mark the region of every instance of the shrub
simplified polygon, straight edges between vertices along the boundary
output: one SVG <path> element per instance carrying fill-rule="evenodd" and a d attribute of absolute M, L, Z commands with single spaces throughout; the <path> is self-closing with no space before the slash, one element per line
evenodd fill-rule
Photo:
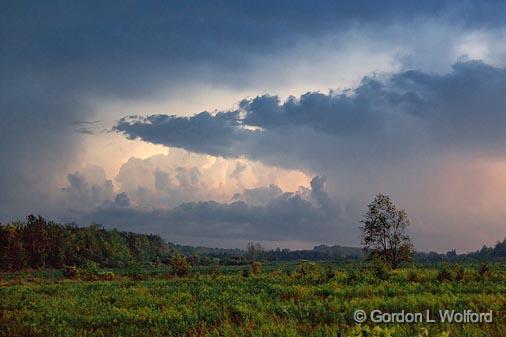
<path fill-rule="evenodd" d="M 63 268 L 63 275 L 67 278 L 77 278 L 79 275 L 79 271 L 75 265 L 71 266 L 64 265 Z"/>
<path fill-rule="evenodd" d="M 127 275 L 134 280 L 138 281 L 147 279 L 148 277 L 147 273 L 145 273 L 143 269 L 139 264 L 133 263 L 128 266 L 127 273 Z"/>
<path fill-rule="evenodd" d="M 330 280 L 335 278 L 336 276 L 336 274 L 333 268 L 329 265 L 327 268 L 325 276 L 327 281 L 331 281 Z"/>
<path fill-rule="evenodd" d="M 355 283 L 360 283 L 363 279 L 362 274 L 354 269 L 351 269 L 351 270 L 347 272 L 345 282 L 350 285 L 357 284 Z"/>
<path fill-rule="evenodd" d="M 421 281 L 421 277 L 419 276 L 418 272 L 412 269 L 410 269 L 407 274 L 407 281 L 410 282 L 417 283 Z"/>
<path fill-rule="evenodd" d="M 253 261 L 251 264 L 251 273 L 253 274 L 257 274 L 261 272 L 262 265 L 263 264 L 257 261 Z"/>
<path fill-rule="evenodd" d="M 178 277 L 182 277 L 187 276 L 190 274 L 191 270 L 191 266 L 186 257 L 180 254 L 174 254 L 170 259 L 169 263 L 171 267 L 172 267 L 174 272 Z"/>
<path fill-rule="evenodd" d="M 453 278 L 452 275 L 452 274 L 447 265 L 443 265 L 439 271 L 438 270 L 437 279 L 440 282 L 444 282 L 446 281 L 451 282 Z"/>
<path fill-rule="evenodd" d="M 455 267 L 455 273 L 454 280 L 457 281 L 463 281 L 465 276 L 465 271 L 463 267 L 459 265 Z"/>
<path fill-rule="evenodd" d="M 390 267 L 385 263 L 383 259 L 374 259 L 371 263 L 371 269 L 372 273 L 376 279 L 384 281 L 389 279 L 390 275 Z"/>
<path fill-rule="evenodd" d="M 313 262 L 303 261 L 299 263 L 299 264 L 296 271 L 301 275 L 299 276 L 305 277 L 314 274 L 318 274 L 320 273 L 320 269 L 318 265 Z"/>
<path fill-rule="evenodd" d="M 116 275 L 111 271 L 106 271 L 108 272 L 99 273 L 98 277 L 99 276 L 101 280 L 111 281 L 115 279 L 116 277 Z"/>
<path fill-rule="evenodd" d="M 481 262 L 478 271 L 478 278 L 481 279 L 485 279 L 489 277 L 490 275 L 490 271 L 489 264 L 486 262 Z"/>
<path fill-rule="evenodd" d="M 89 261 L 82 267 L 83 271 L 87 276 L 91 277 L 98 276 L 99 272 L 98 264 L 93 261 Z"/>

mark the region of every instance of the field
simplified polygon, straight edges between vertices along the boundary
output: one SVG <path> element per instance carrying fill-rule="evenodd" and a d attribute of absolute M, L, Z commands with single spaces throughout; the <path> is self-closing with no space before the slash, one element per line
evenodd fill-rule
<path fill-rule="evenodd" d="M 111 273 L 100 272 L 96 277 L 83 276 L 70 279 L 63 277 L 60 271 L 5 273 L 1 275 L 0 298 L 0 336 L 283 336 L 490 336 L 503 337 L 506 330 L 506 263 L 491 264 L 489 270 L 480 274 L 478 265 L 472 264 L 460 269 L 451 265 L 441 273 L 441 266 L 403 268 L 385 273 L 379 273 L 360 263 L 344 265 L 305 263 L 288 264 L 274 263 L 257 266 L 259 270 L 249 270 L 250 266 L 197 268 L 189 276 L 177 277 L 163 268 L 139 271 L 115 270 Z M 493 312 L 493 323 L 403 323 L 389 324 L 366 322 L 360 325 L 354 321 L 354 313 L 358 308 L 368 313 L 375 309 L 385 312 L 424 312 L 428 309 L 434 315 L 441 309 L 480 312 Z"/>

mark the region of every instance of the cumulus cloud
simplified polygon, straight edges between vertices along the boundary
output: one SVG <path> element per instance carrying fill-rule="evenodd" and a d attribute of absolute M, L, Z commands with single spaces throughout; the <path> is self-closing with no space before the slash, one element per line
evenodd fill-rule
<path fill-rule="evenodd" d="M 88 210 L 104 204 L 109 203 L 114 193 L 112 181 L 106 178 L 105 172 L 101 167 L 90 165 L 88 165 L 81 170 L 67 175 L 68 182 L 68 186 L 62 189 L 62 200 L 65 206 L 72 210 Z"/>
<path fill-rule="evenodd" d="M 81 213 L 81 221 L 95 221 L 110 226 L 160 233 L 169 240 L 179 239 L 187 242 L 197 238 L 217 239 L 234 239 L 280 241 L 295 240 L 306 241 L 327 242 L 329 233 L 338 233 L 349 240 L 349 235 L 335 220 L 335 213 L 329 213 L 328 204 L 322 204 L 318 202 L 325 194 L 324 185 L 320 184 L 305 192 L 303 188 L 296 192 L 283 192 L 275 185 L 262 189 L 244 191 L 245 199 L 251 198 L 252 193 L 271 191 L 271 193 L 263 204 L 241 200 L 224 203 L 213 201 L 185 202 L 173 208 L 162 208 L 130 207 L 125 201 L 119 204 L 119 200 L 128 200 L 127 194 L 123 193 L 117 195 L 114 204 L 105 204 L 90 211 Z M 314 199 L 308 198 L 313 194 L 319 195 Z M 318 177 L 314 177 L 315 181 L 324 182 Z M 330 200 L 327 196 L 324 200 Z"/>
<path fill-rule="evenodd" d="M 251 190 L 258 186 L 276 185 L 286 190 L 294 190 L 300 185 L 308 185 L 310 178 L 301 171 L 293 170 L 286 170 L 274 167 L 268 167 L 259 162 L 242 159 L 227 160 L 212 156 L 193 153 L 184 150 L 170 149 L 167 154 L 156 155 L 144 159 L 132 158 L 122 165 L 115 180 L 119 190 L 127 193 L 132 203 L 144 207 L 157 207 L 164 208 L 177 206 L 184 202 L 211 200 L 222 202 L 230 201 L 237 192 Z"/>
<path fill-rule="evenodd" d="M 60 218 L 65 221 L 76 221 L 80 223 L 99 222 L 106 226 L 132 230 L 161 233 L 168 239 L 189 242 L 198 238 L 203 239 L 290 241 L 324 240 L 324 233 L 341 233 L 346 238 L 350 231 L 342 232 L 337 203 L 326 194 L 325 177 L 315 177 L 308 183 L 309 187 L 299 186 L 293 191 L 285 191 L 276 184 L 278 178 L 292 175 L 291 184 L 296 182 L 297 173 L 275 168 L 264 167 L 260 164 L 244 160 L 232 161 L 171 149 L 167 155 L 157 155 L 144 160 L 133 158 L 125 164 L 116 179 L 116 186 L 107 178 L 103 169 L 89 164 L 81 170 L 67 176 L 68 184 L 62 191 L 61 204 L 67 211 Z M 239 166 L 242 174 L 238 176 L 233 176 Z M 214 188 L 221 190 L 222 194 L 217 193 Z M 242 188 L 249 185 L 258 187 Z"/>
<path fill-rule="evenodd" d="M 272 199 L 277 198 L 283 194 L 283 192 L 277 185 L 271 184 L 265 187 L 263 186 L 254 188 L 246 189 L 241 193 L 236 193 L 233 197 L 234 200 L 242 200 L 249 204 L 256 205 L 263 205 L 271 201 Z"/>
<path fill-rule="evenodd" d="M 183 121 L 194 132 L 200 128 L 213 130 L 194 117 L 159 116 L 123 119 L 115 126 L 115 130 L 133 138 L 164 145 L 182 147 L 192 151 L 235 158 L 244 157 L 278 167 L 297 168 L 309 173 L 323 173 L 330 178 L 330 192 L 342 202 L 337 204 L 329 201 L 326 194 L 317 194 L 324 178 L 315 178 L 311 183 L 313 196 L 323 208 L 328 203 L 327 209 L 339 209 L 337 220 L 351 228 L 357 227 L 364 205 L 378 192 L 389 192 L 416 220 L 415 231 L 421 232 L 420 239 L 439 226 L 438 234 L 454 240 L 456 245 L 463 245 L 465 234 L 455 234 L 459 227 L 472 231 L 478 220 L 463 210 L 457 217 L 454 210 L 431 206 L 431 199 L 438 194 L 444 199 L 456 198 L 449 192 L 440 190 L 445 184 L 443 172 L 451 169 L 456 176 L 461 170 L 461 161 L 483 158 L 490 160 L 504 160 L 503 148 L 506 143 L 505 97 L 501 94 L 506 88 L 506 70 L 476 61 L 454 64 L 452 72 L 445 74 L 435 74 L 418 71 L 408 71 L 366 78 L 354 89 L 325 94 L 312 92 L 282 102 L 278 97 L 265 95 L 241 101 L 237 110 L 218 112 L 212 123 L 220 121 L 228 131 L 208 134 L 213 140 L 204 147 L 186 140 L 190 135 L 171 133 L 172 125 Z M 493 241 L 500 230 L 500 213 L 486 215 L 491 228 L 486 240 Z M 461 200 L 462 205 L 475 202 L 471 199 Z M 152 124 L 157 120 L 164 120 L 159 124 Z"/>

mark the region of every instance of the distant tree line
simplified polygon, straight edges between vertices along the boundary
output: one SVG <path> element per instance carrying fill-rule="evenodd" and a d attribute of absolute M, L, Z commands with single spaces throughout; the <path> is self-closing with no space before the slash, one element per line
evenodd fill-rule
<path fill-rule="evenodd" d="M 258 243 L 249 242 L 244 250 L 235 248 L 231 249 L 218 248 L 196 247 L 174 244 L 174 247 L 183 254 L 189 257 L 193 264 L 201 264 L 205 265 L 214 263 L 225 265 L 243 265 L 250 264 L 253 260 L 274 261 L 297 261 L 301 260 L 316 261 L 331 261 L 358 260 L 362 258 L 364 254 L 362 248 L 354 247 L 320 245 L 308 250 L 294 250 L 277 248 L 272 250 L 266 250 Z"/>
<path fill-rule="evenodd" d="M 0 224 L 0 270 L 19 270 L 25 268 L 60 268 L 64 265 L 83 265 L 90 261 L 105 267 L 122 267 L 134 263 L 142 263 L 167 261 L 174 249 L 158 235 L 139 234 L 114 230 L 107 230 L 96 224 L 81 228 L 71 224 L 64 225 L 45 220 L 42 216 L 29 215 L 25 222 L 16 222 L 4 225 Z"/>
<path fill-rule="evenodd" d="M 253 260 L 270 261 L 333 261 L 337 262 L 361 260 L 368 252 L 356 247 L 319 245 L 310 250 L 296 250 L 282 249 L 266 250 L 257 243 L 249 243 L 245 249 L 229 249 L 186 246 L 168 243 L 157 235 L 136 233 L 119 231 L 115 229 L 107 230 L 100 225 L 94 224 L 87 227 L 79 227 L 73 224 L 60 224 L 30 215 L 26 221 L 0 225 L 0 270 L 19 270 L 25 268 L 60 268 L 66 265 L 82 266 L 92 261 L 103 267 L 125 267 L 133 264 L 164 263 L 170 264 L 171 258 L 177 253 L 184 255 L 192 265 L 208 265 L 212 264 L 233 265 L 250 264 Z M 498 242 L 494 247 L 484 247 L 480 250 L 466 254 L 457 254 L 454 249 L 444 254 L 434 252 L 416 252 L 413 256 L 414 262 L 431 263 L 461 261 L 484 261 L 506 259 L 506 237 L 502 242 Z"/>
<path fill-rule="evenodd" d="M 417 252 L 415 255 L 415 261 L 420 262 L 426 262 L 430 263 L 437 262 L 449 262 L 456 261 L 454 262 L 471 261 L 489 261 L 506 259 L 506 238 L 504 238 L 503 241 L 498 241 L 494 247 L 490 247 L 484 246 L 479 250 L 473 252 L 462 254 L 457 254 L 455 250 L 451 250 L 446 253 L 428 252 L 430 253 L 422 252 Z"/>
<path fill-rule="evenodd" d="M 360 260 L 367 256 L 367 251 L 357 247 L 352 247 L 320 245 L 308 250 L 294 250 L 277 248 L 273 250 L 258 249 L 258 244 L 251 245 L 250 243 L 245 249 L 235 249 L 213 248 L 185 246 L 175 244 L 174 247 L 183 254 L 189 257 L 193 265 L 207 265 L 211 264 L 234 265 L 243 265 L 250 264 L 252 260 L 271 261 L 298 261 L 302 260 L 313 261 L 325 261 L 336 262 L 355 261 Z M 506 237 L 502 242 L 498 242 L 494 247 L 484 247 L 478 251 L 464 254 L 457 254 L 455 250 L 451 250 L 447 253 L 427 252 L 413 252 L 412 261 L 416 263 L 428 263 L 476 261 L 488 261 L 506 259 Z"/>

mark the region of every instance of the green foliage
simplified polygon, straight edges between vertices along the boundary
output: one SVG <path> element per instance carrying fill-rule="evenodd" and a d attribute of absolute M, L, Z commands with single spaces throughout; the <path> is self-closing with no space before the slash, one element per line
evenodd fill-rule
<path fill-rule="evenodd" d="M 450 282 L 453 280 L 453 276 L 447 264 L 443 264 L 439 270 L 437 276 L 437 280 L 440 282 Z"/>
<path fill-rule="evenodd" d="M 262 263 L 257 261 L 253 261 L 251 264 L 251 273 L 254 274 L 259 274 L 261 271 L 262 267 Z"/>
<path fill-rule="evenodd" d="M 24 223 L 20 222 L 6 225 L 0 225 L 0 270 L 16 271 L 28 267 L 33 269 L 44 268 L 61 268 L 65 265 L 71 265 L 84 266 L 90 261 L 104 267 L 123 267 L 133 263 L 146 263 L 160 261 L 168 258 L 172 251 L 171 247 L 158 236 L 122 232 L 115 230 L 106 230 L 99 225 L 94 224 L 88 227 L 77 227 L 70 225 L 62 225 L 47 221 L 40 216 L 36 217 L 31 214 Z"/>
<path fill-rule="evenodd" d="M 88 261 L 83 267 L 83 272 L 91 276 L 95 276 L 99 274 L 99 269 L 98 264 L 93 261 Z"/>
<path fill-rule="evenodd" d="M 100 272 L 98 275 L 99 279 L 103 280 L 110 281 L 114 280 L 116 277 L 115 273 L 111 271 L 108 271 L 104 272 Z"/>
<path fill-rule="evenodd" d="M 69 278 L 75 278 L 79 277 L 79 271 L 75 265 L 74 266 L 70 266 L 64 265 L 63 269 L 62 273 L 63 272 L 64 277 Z"/>
<path fill-rule="evenodd" d="M 388 280 L 390 276 L 390 267 L 384 260 L 379 258 L 375 258 L 369 263 L 370 267 L 371 270 L 374 277 L 379 280 L 384 281 Z"/>
<path fill-rule="evenodd" d="M 336 276 L 336 274 L 332 266 L 328 265 L 327 267 L 325 277 L 326 275 L 326 280 L 329 281 L 335 278 Z"/>
<path fill-rule="evenodd" d="M 414 269 L 410 269 L 407 274 L 407 281 L 410 282 L 417 283 L 421 281 L 421 279 L 419 271 Z"/>
<path fill-rule="evenodd" d="M 353 285 L 361 282 L 365 279 L 364 276 L 364 274 L 359 271 L 355 269 L 347 270 L 345 282 L 349 285 Z"/>
<path fill-rule="evenodd" d="M 396 329 L 394 328 L 375 326 L 372 328 L 368 326 L 363 326 L 359 324 L 360 325 L 357 325 L 349 332 L 348 337 L 393 337 Z"/>
<path fill-rule="evenodd" d="M 368 211 L 361 222 L 363 223 L 362 232 L 362 242 L 364 249 L 372 258 L 380 258 L 393 269 L 399 267 L 403 262 L 408 261 L 413 253 L 413 248 L 409 237 L 406 232 L 407 228 L 410 224 L 407 214 L 404 210 L 398 210 L 388 195 L 378 194 L 375 198 L 372 203 L 368 205 Z"/>
<path fill-rule="evenodd" d="M 500 316 L 505 307 L 502 294 L 506 293 L 506 264 L 493 264 L 488 267 L 494 272 L 485 280 L 470 279 L 466 282 L 440 282 L 435 278 L 439 270 L 433 267 L 423 268 L 401 268 L 391 271 L 389 279 L 378 283 L 368 265 L 352 264 L 336 267 L 333 278 L 326 280 L 327 265 L 306 263 L 298 264 L 263 263 L 263 272 L 251 277 L 242 277 L 243 266 L 221 266 L 216 274 L 211 267 L 197 267 L 198 273 L 185 277 L 164 277 L 165 270 L 139 265 L 139 270 L 146 278 L 134 282 L 125 268 L 103 271 L 99 267 L 96 278 L 90 280 L 78 279 L 69 280 L 48 271 L 21 272 L 2 274 L 0 289 L 0 337 L 51 336 L 200 336 L 204 337 L 219 336 L 231 337 L 240 336 L 326 336 L 459 337 L 480 336 L 503 337 L 506 326 L 506 321 Z M 468 309 L 478 312 L 494 311 L 494 322 L 487 324 L 444 324 L 440 323 L 394 324 L 377 324 L 367 321 L 359 325 L 353 321 L 353 312 L 359 308 L 368 313 L 375 308 L 386 312 L 418 312 L 428 309 L 434 312 L 440 309 L 453 309 L 459 312 Z M 416 273 L 418 282 L 405 282 L 410 272 Z M 353 285 L 345 282 L 348 275 L 356 275 Z M 78 271 L 93 270 L 93 266 L 89 264 Z M 464 266 L 477 271 L 478 264 Z M 291 277 L 284 271 L 290 271 L 290 275 L 306 275 L 303 277 Z M 313 282 L 312 275 L 316 275 L 318 282 Z"/>
<path fill-rule="evenodd" d="M 460 265 L 456 265 L 455 267 L 454 276 L 454 280 L 457 281 L 464 281 L 465 277 L 465 271 L 464 267 Z"/>
<path fill-rule="evenodd" d="M 188 261 L 186 257 L 180 254 L 174 254 L 170 259 L 169 264 L 173 269 L 174 273 L 179 277 L 183 277 L 189 275 L 191 271 L 191 265 Z"/>
<path fill-rule="evenodd" d="M 482 280 L 488 278 L 490 275 L 490 268 L 488 263 L 486 262 L 481 262 L 478 271 L 478 278 Z"/>

